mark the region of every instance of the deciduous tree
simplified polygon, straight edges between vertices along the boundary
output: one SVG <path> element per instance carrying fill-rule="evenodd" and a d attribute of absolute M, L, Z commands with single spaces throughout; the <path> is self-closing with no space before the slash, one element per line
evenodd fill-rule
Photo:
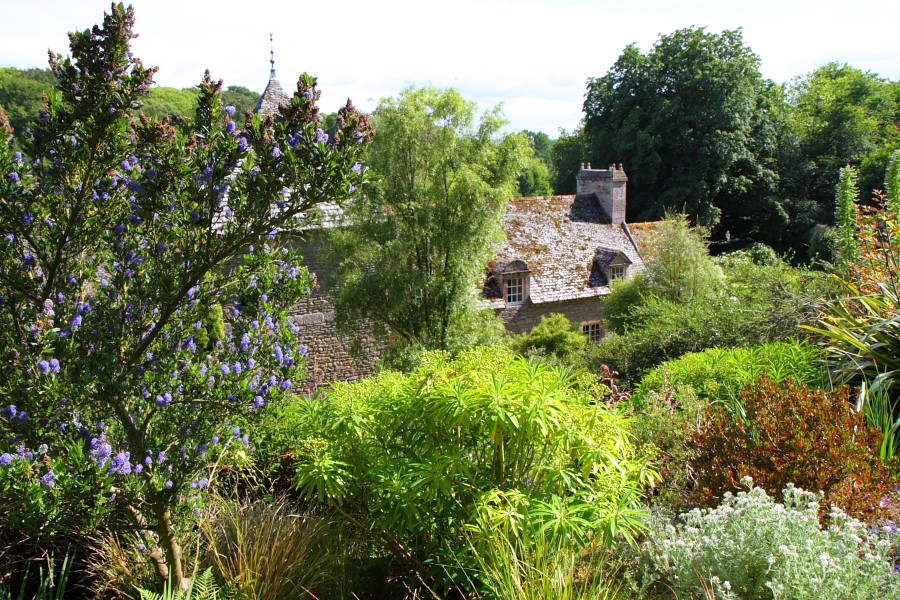
<path fill-rule="evenodd" d="M 402 344 L 417 344 L 431 348 L 447 348 L 454 332 L 473 312 L 476 288 L 493 248 L 503 236 L 499 217 L 507 199 L 516 195 L 516 177 L 531 149 L 522 135 L 500 133 L 504 122 L 497 108 L 476 119 L 476 104 L 465 100 L 455 89 L 408 88 L 396 98 L 384 98 L 372 115 L 378 134 L 371 148 L 368 164 L 375 181 L 367 195 L 351 205 L 349 226 L 337 233 L 335 243 L 342 258 L 338 276 L 338 312 L 346 317 L 366 316 L 388 330 Z"/>
<path fill-rule="evenodd" d="M 594 164 L 624 163 L 629 171 L 629 220 L 648 220 L 660 218 L 666 210 L 685 211 L 692 220 L 708 227 L 723 221 L 744 221 L 749 213 L 755 217 L 766 216 L 765 204 L 759 200 L 768 198 L 777 179 L 765 151 L 765 136 L 770 134 L 759 108 L 767 87 L 759 72 L 759 59 L 744 42 L 740 30 L 712 34 L 701 28 L 688 28 L 662 37 L 646 55 L 633 46 L 627 47 L 606 76 L 589 79 L 585 104 L 585 132 L 591 145 L 591 157 Z"/>

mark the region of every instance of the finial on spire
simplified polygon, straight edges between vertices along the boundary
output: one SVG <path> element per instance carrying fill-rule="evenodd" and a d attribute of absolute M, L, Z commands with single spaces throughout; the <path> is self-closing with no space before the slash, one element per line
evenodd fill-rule
<path fill-rule="evenodd" d="M 276 78 L 274 64 L 274 50 L 273 39 L 273 35 L 270 31 L 270 62 L 271 66 L 270 75 L 270 79 L 274 80 Z"/>

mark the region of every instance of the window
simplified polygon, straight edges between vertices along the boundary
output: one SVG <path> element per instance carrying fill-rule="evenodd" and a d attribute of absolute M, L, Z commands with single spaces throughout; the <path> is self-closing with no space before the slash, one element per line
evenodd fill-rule
<path fill-rule="evenodd" d="M 626 265 L 611 265 L 609 268 L 609 277 L 610 281 L 616 279 L 623 278 L 625 275 Z"/>
<path fill-rule="evenodd" d="M 506 278 L 506 300 L 507 304 L 520 304 L 524 303 L 525 295 L 525 278 L 520 276 Z"/>
<path fill-rule="evenodd" d="M 583 334 L 587 336 L 589 342 L 598 342 L 604 337 L 604 331 L 601 322 L 590 322 L 586 323 L 582 323 L 581 329 Z"/>

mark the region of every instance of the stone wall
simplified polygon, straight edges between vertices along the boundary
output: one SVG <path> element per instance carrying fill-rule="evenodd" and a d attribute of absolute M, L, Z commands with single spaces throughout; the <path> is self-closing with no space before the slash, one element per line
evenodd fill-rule
<path fill-rule="evenodd" d="M 554 313 L 562 313 L 571 321 L 579 325 L 584 322 L 595 322 L 600 320 L 600 299 L 596 297 L 548 303 L 532 304 L 530 300 L 519 306 L 509 306 L 498 310 L 497 313 L 509 332 L 517 334 L 529 331 L 540 322 L 541 317 Z"/>
<path fill-rule="evenodd" d="M 308 345 L 306 360 L 307 376 L 301 387 L 303 393 L 312 393 L 331 381 L 356 381 L 373 375 L 377 364 L 384 350 L 384 344 L 374 337 L 371 322 L 357 322 L 351 334 L 338 331 L 335 321 L 335 310 L 327 289 L 317 278 L 317 284 L 313 288 L 309 297 L 302 299 L 291 311 L 289 319 L 301 327 L 298 334 L 301 343 Z M 323 232 L 312 231 L 307 233 L 307 239 L 300 244 L 304 264 L 311 273 L 328 273 L 333 266 L 330 257 L 326 251 L 327 243 Z"/>

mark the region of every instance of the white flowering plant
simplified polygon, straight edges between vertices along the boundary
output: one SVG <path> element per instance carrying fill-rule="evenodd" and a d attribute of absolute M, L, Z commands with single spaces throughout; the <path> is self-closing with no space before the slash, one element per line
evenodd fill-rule
<path fill-rule="evenodd" d="M 897 528 L 891 525 L 873 529 L 833 507 L 824 525 L 819 520 L 821 496 L 790 485 L 783 491 L 784 503 L 779 503 L 746 477 L 741 481 L 748 489 L 737 494 L 726 493 L 720 505 L 711 509 L 695 509 L 681 515 L 677 524 L 666 524 L 653 528 L 642 546 L 642 550 L 653 566 L 655 585 L 682 598 L 800 599 L 897 597 L 900 592 L 900 573 L 896 571 Z"/>

